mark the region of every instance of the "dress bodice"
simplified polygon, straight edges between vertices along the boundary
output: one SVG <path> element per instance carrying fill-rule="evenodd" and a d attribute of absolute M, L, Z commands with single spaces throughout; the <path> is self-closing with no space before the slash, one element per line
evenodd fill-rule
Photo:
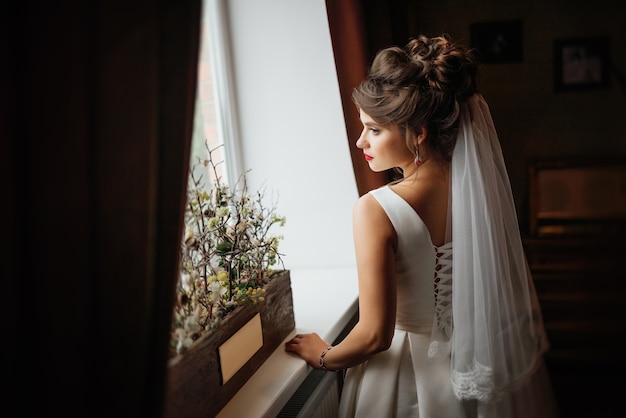
<path fill-rule="evenodd" d="M 408 203 L 388 186 L 385 186 L 370 192 L 384 209 L 396 232 L 398 240 L 398 246 L 395 259 L 396 265 L 397 297 L 396 328 L 407 331 L 421 333 L 429 333 L 432 329 L 435 317 L 439 329 L 448 335 L 451 330 L 451 272 L 452 244 L 447 243 L 440 247 L 434 245 L 427 227 L 420 217 Z"/>

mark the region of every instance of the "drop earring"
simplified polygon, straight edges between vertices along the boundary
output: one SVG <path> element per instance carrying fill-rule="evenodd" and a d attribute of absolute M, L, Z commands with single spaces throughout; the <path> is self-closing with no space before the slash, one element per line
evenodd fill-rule
<path fill-rule="evenodd" d="M 414 162 L 417 167 L 419 167 L 420 166 L 422 162 L 419 157 L 419 151 L 417 143 L 415 146 L 415 157 Z"/>

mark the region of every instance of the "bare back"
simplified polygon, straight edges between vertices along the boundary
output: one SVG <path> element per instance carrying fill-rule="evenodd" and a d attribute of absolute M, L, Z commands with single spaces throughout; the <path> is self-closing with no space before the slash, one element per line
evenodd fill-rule
<path fill-rule="evenodd" d="M 447 166 L 437 164 L 433 160 L 432 164 L 425 164 L 418 169 L 417 176 L 411 179 L 406 180 L 391 186 L 392 190 L 404 199 L 416 212 L 423 221 L 427 227 L 434 245 L 439 246 L 443 245 L 446 241 L 446 231 L 449 191 L 449 171 Z"/>

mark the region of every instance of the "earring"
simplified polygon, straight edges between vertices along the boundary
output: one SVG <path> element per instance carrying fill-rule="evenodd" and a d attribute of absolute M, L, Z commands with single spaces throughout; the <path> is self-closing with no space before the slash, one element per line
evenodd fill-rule
<path fill-rule="evenodd" d="M 422 162 L 420 158 L 419 157 L 419 151 L 417 143 L 415 146 L 415 157 L 414 162 L 417 167 L 419 167 L 420 166 Z"/>

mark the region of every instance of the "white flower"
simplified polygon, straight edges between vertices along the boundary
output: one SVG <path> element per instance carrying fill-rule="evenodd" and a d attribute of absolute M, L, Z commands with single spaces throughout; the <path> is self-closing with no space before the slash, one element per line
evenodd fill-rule
<path fill-rule="evenodd" d="M 198 318 L 199 319 L 197 314 L 193 314 L 188 317 L 185 320 L 184 326 L 184 330 L 187 334 L 191 334 L 199 332 L 203 329 L 202 328 L 198 322 Z"/>
<path fill-rule="evenodd" d="M 183 272 L 180 277 L 181 285 L 186 292 L 190 292 L 192 290 L 193 286 L 193 281 L 192 277 L 189 273 L 185 272 Z"/>
<path fill-rule="evenodd" d="M 187 334 L 184 329 L 180 328 L 176 329 L 177 339 L 176 350 L 177 354 L 181 354 L 189 348 L 193 342 L 193 339 L 187 336 Z"/>
<path fill-rule="evenodd" d="M 211 299 L 212 303 L 216 303 L 220 300 L 221 296 L 225 294 L 227 289 L 223 287 L 219 281 L 214 281 L 209 284 L 209 289 L 211 293 Z"/>

